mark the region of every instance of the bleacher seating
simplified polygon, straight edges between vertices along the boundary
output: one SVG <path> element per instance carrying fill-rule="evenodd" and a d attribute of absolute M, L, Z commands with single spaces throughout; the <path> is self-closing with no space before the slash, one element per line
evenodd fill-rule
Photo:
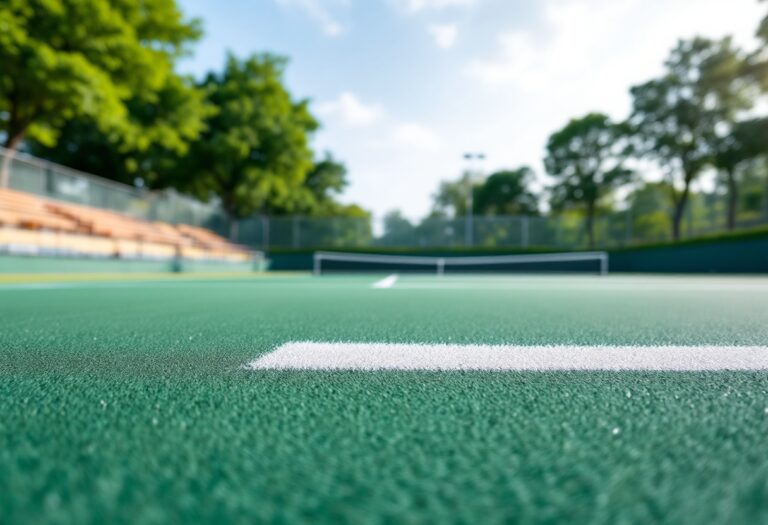
<path fill-rule="evenodd" d="M 0 224 L 8 226 L 14 226 L 27 229 L 45 229 L 49 230 L 74 232 L 78 231 L 77 223 L 68 218 L 59 216 L 47 208 L 46 201 L 35 196 L 21 192 L 5 189 L 0 189 Z"/>
<path fill-rule="evenodd" d="M 0 251 L 10 251 L 16 253 L 95 256 L 99 257 L 169 259 L 180 257 L 199 260 L 246 261 L 253 257 L 249 251 L 206 229 L 194 226 L 145 221 L 112 211 L 76 204 L 54 201 L 14 190 L 0 188 Z"/>

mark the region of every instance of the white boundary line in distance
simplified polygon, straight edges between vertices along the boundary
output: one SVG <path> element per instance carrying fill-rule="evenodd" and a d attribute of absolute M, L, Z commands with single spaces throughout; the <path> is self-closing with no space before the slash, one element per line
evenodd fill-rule
<path fill-rule="evenodd" d="M 395 284 L 399 278 L 398 274 L 392 274 L 372 284 L 371 288 L 382 289 L 392 288 Z"/>

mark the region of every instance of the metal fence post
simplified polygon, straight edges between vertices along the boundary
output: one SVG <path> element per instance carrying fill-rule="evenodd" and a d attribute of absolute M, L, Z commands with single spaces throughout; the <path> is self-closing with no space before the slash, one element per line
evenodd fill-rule
<path fill-rule="evenodd" d="M 529 230 L 530 220 L 529 222 L 530 217 L 526 215 L 527 216 L 522 216 L 521 221 L 521 245 L 524 249 L 529 247 Z"/>
<path fill-rule="evenodd" d="M 50 165 L 46 164 L 45 169 L 45 192 L 49 195 L 54 195 L 55 193 L 54 172 Z"/>
<path fill-rule="evenodd" d="M 300 218 L 297 216 L 292 216 L 292 227 L 293 247 L 297 250 L 300 246 L 300 233 L 299 226 L 300 228 L 299 222 Z"/>
<path fill-rule="evenodd" d="M 270 227 L 269 220 L 269 216 L 262 216 L 262 248 L 267 251 L 269 248 Z"/>
<path fill-rule="evenodd" d="M 468 213 L 465 218 L 465 247 L 473 247 L 473 218 L 471 213 Z"/>

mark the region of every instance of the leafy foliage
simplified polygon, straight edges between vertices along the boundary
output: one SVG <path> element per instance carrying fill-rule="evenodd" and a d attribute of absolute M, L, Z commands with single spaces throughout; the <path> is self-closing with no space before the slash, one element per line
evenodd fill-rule
<path fill-rule="evenodd" d="M 6 0 L 0 8 L 0 61 L 3 65 L 3 73 L 0 77 L 0 106 L 6 147 L 16 147 L 26 134 L 46 145 L 54 144 L 63 125 L 71 119 L 86 117 L 93 120 L 101 131 L 111 133 L 130 132 L 127 102 L 139 92 L 154 96 L 170 84 L 173 58 L 184 52 L 187 44 L 200 36 L 199 22 L 184 20 L 174 0 L 146 0 L 139 2 L 128 0 Z"/>
<path fill-rule="evenodd" d="M 174 171 L 180 158 L 187 154 L 191 142 L 197 139 L 204 129 L 204 119 L 216 112 L 216 108 L 206 101 L 204 91 L 198 88 L 188 79 L 169 74 L 164 85 L 155 93 L 142 92 L 127 102 L 128 122 L 120 133 L 104 133 L 92 118 L 77 118 L 69 120 L 61 129 L 60 137 L 54 146 L 49 147 L 36 141 L 28 141 L 28 147 L 32 153 L 65 165 L 127 184 L 133 184 L 138 180 L 150 188 L 157 189 L 173 185 L 176 181 L 168 175 Z"/>
<path fill-rule="evenodd" d="M 551 136 L 548 142 L 545 163 L 547 171 L 556 181 L 552 189 L 551 202 L 553 209 L 560 210 L 572 204 L 582 207 L 585 211 L 586 223 L 590 246 L 594 244 L 594 218 L 599 200 L 630 180 L 632 172 L 623 165 L 628 150 L 622 139 L 625 133 L 624 126 L 613 123 L 606 115 L 593 113 L 581 118 L 572 120 L 562 129 Z"/>
<path fill-rule="evenodd" d="M 474 189 L 474 206 L 475 214 L 484 215 L 534 215 L 538 213 L 538 199 L 531 189 L 535 179 L 535 174 L 531 168 L 526 166 L 513 170 L 504 170 L 492 174 L 480 185 Z"/>
<path fill-rule="evenodd" d="M 474 215 L 497 215 L 536 214 L 538 210 L 538 200 L 531 188 L 535 179 L 535 174 L 531 168 L 526 166 L 511 170 L 504 170 L 493 173 L 483 180 L 477 181 L 472 178 L 470 173 L 465 173 L 458 181 L 443 181 L 440 185 L 437 192 L 433 197 L 433 215 L 459 217 L 466 216 L 469 211 L 470 197 L 469 192 L 472 192 L 472 206 Z"/>
<path fill-rule="evenodd" d="M 209 74 L 200 86 L 207 92 L 209 103 L 218 108 L 218 112 L 206 120 L 206 130 L 192 146 L 190 152 L 177 175 L 176 185 L 206 200 L 214 195 L 219 197 L 225 210 L 234 218 L 242 218 L 256 212 L 291 211 L 297 208 L 296 193 L 303 185 L 308 174 L 313 168 L 312 152 L 309 146 L 309 136 L 319 125 L 309 112 L 307 101 L 294 101 L 282 82 L 286 60 L 269 54 L 260 54 L 241 60 L 229 55 L 223 72 Z"/>
<path fill-rule="evenodd" d="M 635 189 L 628 197 L 629 211 L 631 218 L 631 233 L 633 237 L 647 240 L 662 241 L 668 239 L 671 229 L 671 223 L 669 211 L 669 195 L 672 189 L 667 182 L 648 182 Z"/>
<path fill-rule="evenodd" d="M 738 112 L 749 107 L 750 101 L 744 88 L 733 80 L 741 70 L 741 58 L 728 38 L 718 41 L 695 38 L 688 41 L 680 41 L 665 63 L 666 71 L 662 76 L 632 88 L 633 112 L 630 119 L 640 151 L 645 155 L 656 160 L 664 167 L 673 191 L 673 238 L 678 239 L 680 235 L 680 225 L 690 192 L 690 185 L 708 164 L 713 163 L 720 141 L 719 126 L 733 122 Z"/>
<path fill-rule="evenodd" d="M 343 205 L 336 200 L 341 193 L 348 184 L 346 166 L 335 159 L 330 153 L 326 152 L 323 158 L 315 162 L 307 174 L 303 185 L 295 192 L 289 206 L 283 213 L 294 213 L 318 217 L 350 217 L 365 218 L 370 217 L 370 213 L 355 205 Z M 273 213 L 282 211 L 273 208 Z"/>
<path fill-rule="evenodd" d="M 437 191 L 433 196 L 433 215 L 458 217 L 467 215 L 469 207 L 469 191 L 473 191 L 474 184 L 469 173 L 464 173 L 460 179 L 456 181 L 442 181 L 439 186 Z"/>
<path fill-rule="evenodd" d="M 266 53 L 241 60 L 229 55 L 223 72 L 210 74 L 199 84 L 174 72 L 174 63 L 201 34 L 199 21 L 185 21 L 174 0 L 9 0 L 0 5 L 0 61 L 0 123 L 6 147 L 17 148 L 23 139 L 31 152 L 78 169 L 130 184 L 138 181 L 151 188 L 175 187 L 204 199 L 217 198 L 235 219 L 254 213 L 368 216 L 360 207 L 341 205 L 334 200 L 346 184 L 346 168 L 328 155 L 315 164 L 308 137 L 318 126 L 305 101 L 294 101 L 282 82 L 286 60 Z"/>
<path fill-rule="evenodd" d="M 728 229 L 734 229 L 736 225 L 736 218 L 740 192 L 739 167 L 752 160 L 765 155 L 768 151 L 768 118 L 756 118 L 737 122 L 733 125 L 730 133 L 720 138 L 713 159 L 713 164 L 723 175 L 724 181 L 727 187 L 728 196 L 727 225 Z"/>

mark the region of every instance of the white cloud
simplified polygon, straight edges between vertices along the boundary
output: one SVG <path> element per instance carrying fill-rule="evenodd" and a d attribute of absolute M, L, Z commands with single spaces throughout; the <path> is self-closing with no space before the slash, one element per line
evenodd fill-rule
<path fill-rule="evenodd" d="M 493 58 L 472 61 L 465 70 L 468 74 L 487 86 L 508 85 L 529 91 L 550 87 L 565 93 L 582 93 L 577 89 L 587 88 L 599 98 L 607 92 L 624 96 L 629 86 L 657 73 L 661 66 L 661 61 L 678 38 L 685 38 L 700 33 L 710 36 L 722 36 L 732 31 L 737 34 L 755 30 L 756 19 L 749 28 L 731 28 L 723 17 L 723 3 L 719 0 L 681 0 L 664 3 L 665 11 L 654 9 L 649 0 L 546 0 L 541 3 L 545 27 L 510 31 L 498 36 L 498 55 Z M 743 0 L 734 0 L 734 9 L 755 9 Z"/>
<path fill-rule="evenodd" d="M 566 106 L 577 112 L 603 110 L 621 117 L 629 108 L 628 88 L 659 73 L 663 60 L 678 38 L 689 38 L 696 34 L 719 38 L 727 34 L 748 35 L 754 31 L 758 18 L 724 16 L 730 10 L 758 10 L 747 0 L 733 0 L 733 6 L 725 6 L 721 0 L 680 0 L 664 3 L 665 10 L 654 9 L 650 0 L 546 0 L 541 4 L 544 26 L 506 32 L 498 37 L 498 54 L 494 57 L 471 61 L 464 71 L 485 86 L 509 86 L 538 101 L 547 99 L 552 113 Z"/>
<path fill-rule="evenodd" d="M 518 83 L 524 86 L 536 83 L 541 74 L 537 69 L 537 62 L 540 58 L 531 38 L 527 33 L 519 32 L 509 32 L 499 36 L 498 41 L 501 55 L 494 59 L 486 60 L 478 60 L 471 62 L 467 68 L 467 73 L 485 84 L 492 85 L 498 85 L 508 83 Z"/>
<path fill-rule="evenodd" d="M 480 0 L 395 0 L 399 6 L 407 12 L 412 13 L 429 10 L 439 10 L 454 7 L 470 7 L 476 5 Z"/>
<path fill-rule="evenodd" d="M 620 22 L 625 20 L 638 0 L 620 0 L 607 3 L 596 0 L 551 0 L 543 4 L 543 12 L 547 31 L 510 31 L 498 37 L 499 53 L 496 58 L 473 61 L 467 68 L 468 73 L 487 85 L 511 84 L 526 89 L 539 89 L 556 79 L 574 76 L 593 82 L 595 58 L 604 55 L 607 59 L 611 54 L 600 51 L 607 42 L 616 41 L 616 31 L 626 29 L 626 25 Z M 600 17 L 595 16 L 599 6 Z M 577 83 L 580 78 L 573 78 Z M 597 63 L 607 63 L 603 60 Z"/>
<path fill-rule="evenodd" d="M 329 117 L 338 117 L 345 126 L 356 127 L 362 127 L 374 124 L 380 120 L 384 115 L 384 111 L 379 105 L 363 103 L 356 95 L 350 92 L 343 92 L 334 100 L 319 103 L 316 107 L 316 111 L 319 115 Z"/>
<path fill-rule="evenodd" d="M 435 24 L 428 26 L 427 30 L 433 38 L 437 46 L 443 49 L 449 49 L 455 45 L 458 35 L 458 27 L 454 24 L 447 24 L 443 25 L 439 24 Z"/>
<path fill-rule="evenodd" d="M 439 136 L 431 129 L 423 125 L 415 123 L 401 123 L 394 127 L 391 134 L 391 141 L 394 145 L 424 150 L 429 150 L 433 151 L 439 148 L 440 144 Z"/>
<path fill-rule="evenodd" d="M 327 5 L 329 2 L 322 0 L 276 0 L 278 5 L 289 8 L 297 8 L 303 11 L 320 26 L 321 30 L 328 36 L 337 36 L 341 34 L 344 29 L 341 23 L 336 20 L 332 15 Z M 346 1 L 341 0 L 337 0 L 335 4 L 346 4 Z"/>

